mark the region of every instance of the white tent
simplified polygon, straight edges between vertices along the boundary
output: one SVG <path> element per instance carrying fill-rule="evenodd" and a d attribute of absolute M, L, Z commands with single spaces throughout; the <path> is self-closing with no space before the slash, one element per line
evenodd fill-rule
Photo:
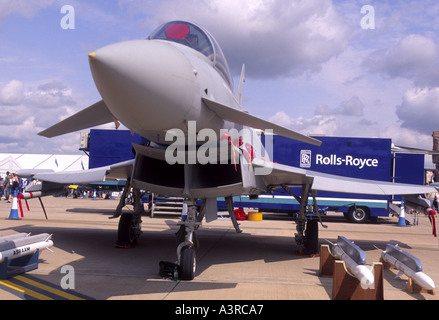
<path fill-rule="evenodd" d="M 79 171 L 88 169 L 89 159 L 87 155 L 72 155 L 50 154 L 0 154 L 0 176 L 4 177 L 7 171 L 12 172 L 22 169 L 51 169 L 56 172 L 65 171 Z"/>
<path fill-rule="evenodd" d="M 6 158 L 1 160 L 0 163 L 0 174 L 2 174 L 8 171 L 10 172 L 14 172 L 20 169 L 22 169 L 21 165 L 11 156 L 9 156 Z"/>

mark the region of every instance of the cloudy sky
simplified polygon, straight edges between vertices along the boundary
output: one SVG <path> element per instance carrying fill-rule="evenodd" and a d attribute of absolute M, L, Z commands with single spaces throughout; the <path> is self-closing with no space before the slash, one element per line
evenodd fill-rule
<path fill-rule="evenodd" d="M 276 122 L 305 134 L 324 134 L 330 136 L 345 136 L 391 138 L 395 144 L 432 149 L 432 130 L 439 130 L 439 8 L 439 2 L 435 0 L 382 0 L 378 1 L 348 0 L 134 0 L 65 1 L 56 0 L 0 0 L 0 153 L 78 153 L 79 133 L 52 139 L 38 137 L 38 132 L 100 100 L 90 73 L 87 54 L 105 45 L 120 41 L 145 38 L 161 23 L 175 19 L 189 20 L 206 28 L 217 38 L 225 53 L 237 83 L 242 64 L 246 63 L 247 77 L 245 89 L 244 107 L 253 114 Z M 74 7 L 74 29 L 63 29 L 60 23 L 66 15 L 60 11 L 65 4 Z"/>

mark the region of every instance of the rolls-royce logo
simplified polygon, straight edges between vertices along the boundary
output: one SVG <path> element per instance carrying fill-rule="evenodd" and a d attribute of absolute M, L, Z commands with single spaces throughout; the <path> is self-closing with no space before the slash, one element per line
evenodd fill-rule
<path fill-rule="evenodd" d="M 311 150 L 301 150 L 300 157 L 300 167 L 303 168 L 311 168 L 311 157 L 312 153 Z"/>

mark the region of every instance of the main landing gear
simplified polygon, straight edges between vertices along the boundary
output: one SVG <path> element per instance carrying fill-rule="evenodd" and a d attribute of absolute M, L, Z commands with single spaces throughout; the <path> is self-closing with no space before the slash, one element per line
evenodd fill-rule
<path fill-rule="evenodd" d="M 132 195 L 133 193 L 134 208 L 134 212 L 127 212 L 121 213 L 122 207 L 117 209 L 113 217 L 111 218 L 116 218 L 120 216 L 117 239 L 115 246 L 119 248 L 130 248 L 137 244 L 138 239 L 142 233 L 141 228 L 141 222 L 142 224 L 141 216 L 142 212 L 141 197 L 140 190 L 133 187 Z M 124 193 L 123 201 L 125 201 L 126 193 Z"/>
<path fill-rule="evenodd" d="M 200 213 L 197 212 L 197 205 L 196 200 L 190 200 L 185 202 L 185 207 L 188 213 L 184 212 L 182 220 L 179 224 L 181 229 L 176 233 L 178 245 L 177 250 L 179 277 L 180 280 L 193 280 L 196 269 L 196 249 L 198 245 L 195 232 L 201 224 L 201 222 L 205 214 L 204 202 Z M 118 208 L 112 218 L 120 217 L 118 228 L 118 234 L 115 246 L 119 248 L 130 248 L 136 244 L 141 234 L 141 216 L 142 212 L 140 190 L 133 187 L 134 212 L 125 212 L 121 214 L 121 208 Z"/>
<path fill-rule="evenodd" d="M 318 239 L 319 235 L 318 224 L 319 221 L 324 228 L 328 228 L 322 222 L 318 206 L 316 200 L 316 191 L 311 190 L 311 185 L 302 185 L 301 197 L 297 197 L 288 186 L 283 185 L 282 188 L 296 199 L 300 203 L 300 207 L 297 219 L 297 224 L 296 228 L 297 232 L 295 235 L 295 240 L 297 244 L 304 247 L 300 250 L 300 254 L 306 256 L 314 256 L 318 255 L 319 251 Z M 308 205 L 308 203 L 310 192 L 313 200 L 312 205 Z"/>

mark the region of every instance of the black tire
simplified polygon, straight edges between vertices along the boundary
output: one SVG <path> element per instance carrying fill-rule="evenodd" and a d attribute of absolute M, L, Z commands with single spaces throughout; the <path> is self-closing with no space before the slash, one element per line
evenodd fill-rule
<path fill-rule="evenodd" d="M 314 219 L 307 222 L 305 233 L 304 247 L 302 251 L 302 254 L 307 255 L 314 255 L 319 253 L 318 234 L 319 236 L 318 221 Z"/>
<path fill-rule="evenodd" d="M 196 263 L 196 256 L 195 249 L 192 247 L 187 246 L 182 249 L 181 253 L 180 262 L 180 273 L 179 278 L 182 280 L 193 280 L 195 275 Z"/>
<path fill-rule="evenodd" d="M 357 223 L 364 223 L 368 221 L 370 216 L 370 212 L 369 208 L 365 207 L 355 207 L 357 208 L 351 207 L 349 210 L 348 215 L 348 219 L 350 222 Z"/>
<path fill-rule="evenodd" d="M 118 232 L 117 237 L 116 246 L 122 248 L 129 248 L 132 246 L 137 244 L 137 239 L 132 226 L 134 215 L 131 213 L 123 213 L 120 218 L 118 228 Z"/>

